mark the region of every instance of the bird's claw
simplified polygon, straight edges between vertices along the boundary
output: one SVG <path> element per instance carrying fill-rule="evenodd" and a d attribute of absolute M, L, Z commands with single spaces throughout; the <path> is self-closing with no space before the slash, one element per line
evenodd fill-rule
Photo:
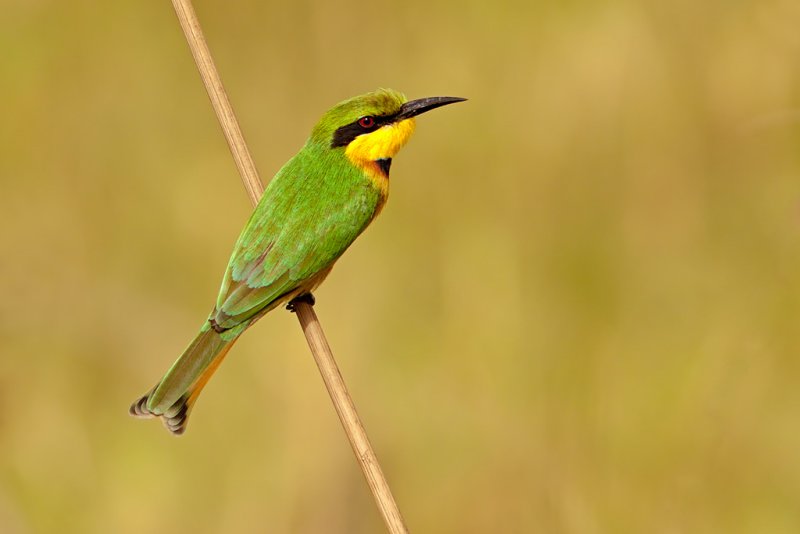
<path fill-rule="evenodd" d="M 295 303 L 300 302 L 304 302 L 308 304 L 313 307 L 315 304 L 315 297 L 310 293 L 305 293 L 298 296 L 293 299 L 286 305 L 286 309 L 294 314 L 296 312 Z"/>

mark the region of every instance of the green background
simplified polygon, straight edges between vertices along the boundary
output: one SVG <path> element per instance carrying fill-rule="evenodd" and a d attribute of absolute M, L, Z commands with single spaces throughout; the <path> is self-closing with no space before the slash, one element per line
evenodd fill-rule
<path fill-rule="evenodd" d="M 381 216 L 340 261 L 318 293 L 318 312 L 412 533 L 794 533 L 800 531 L 800 8 L 794 0 L 485 2 L 271 2 L 197 0 L 196 8 L 259 169 L 266 180 L 299 148 L 320 114 L 339 100 L 380 87 L 399 89 L 412 98 L 450 94 L 471 100 L 420 117 L 416 136 L 393 163 L 390 200 Z M 155 382 L 193 336 L 212 304 L 230 249 L 251 210 L 169 2 L 3 0 L 0 35 L 0 527 L 2 533 L 372 533 L 383 528 L 293 315 L 274 311 L 243 337 L 200 399 L 186 435 L 174 439 L 157 423 L 128 418 L 128 404 Z"/>

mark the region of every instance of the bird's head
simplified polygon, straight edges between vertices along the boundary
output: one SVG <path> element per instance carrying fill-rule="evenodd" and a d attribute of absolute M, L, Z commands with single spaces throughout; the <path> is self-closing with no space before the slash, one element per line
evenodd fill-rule
<path fill-rule="evenodd" d="M 348 99 L 338 104 L 329 110 L 315 127 L 311 137 L 313 141 L 326 144 L 331 149 L 342 150 L 351 162 L 362 168 L 372 167 L 377 164 L 388 174 L 388 167 L 392 159 L 413 134 L 417 115 L 438 107 L 465 100 L 457 97 L 434 97 L 408 101 L 401 93 L 388 89 L 382 89 Z"/>

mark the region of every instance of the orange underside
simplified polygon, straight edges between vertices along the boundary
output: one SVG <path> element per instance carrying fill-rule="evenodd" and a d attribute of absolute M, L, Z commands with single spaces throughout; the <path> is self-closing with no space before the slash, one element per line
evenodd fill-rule
<path fill-rule="evenodd" d="M 190 409 L 205 386 L 217 369 L 238 338 L 238 336 L 226 346 L 213 360 L 208 367 L 198 378 L 192 388 L 192 391 L 186 402 L 188 409 Z M 304 293 L 311 292 L 322 283 L 332 269 L 332 265 L 324 269 L 308 280 L 299 288 L 288 295 L 282 302 L 288 301 Z"/>
<path fill-rule="evenodd" d="M 221 351 L 213 360 L 205 371 L 200 376 L 194 384 L 192 392 L 186 402 L 188 409 L 192 409 L 191 408 L 204 387 L 224 359 L 227 354 L 238 338 L 236 338 Z"/>

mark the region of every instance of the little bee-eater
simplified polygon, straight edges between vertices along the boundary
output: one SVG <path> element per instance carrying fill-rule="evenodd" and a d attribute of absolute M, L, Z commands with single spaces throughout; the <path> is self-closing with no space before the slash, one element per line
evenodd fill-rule
<path fill-rule="evenodd" d="M 296 298 L 311 298 L 311 293 L 327 276 L 335 262 L 379 213 L 387 199 L 391 160 L 412 135 L 417 115 L 441 106 L 466 100 L 454 97 L 433 97 L 409 101 L 400 93 L 390 90 L 379 90 L 341 102 L 328 111 L 314 128 L 304 147 L 280 169 L 268 186 L 234 246 L 215 305 L 197 335 L 156 386 L 131 406 L 130 414 L 140 417 L 159 417 L 171 433 L 182 434 L 193 406 L 202 389 L 240 335 L 267 312 Z"/>

